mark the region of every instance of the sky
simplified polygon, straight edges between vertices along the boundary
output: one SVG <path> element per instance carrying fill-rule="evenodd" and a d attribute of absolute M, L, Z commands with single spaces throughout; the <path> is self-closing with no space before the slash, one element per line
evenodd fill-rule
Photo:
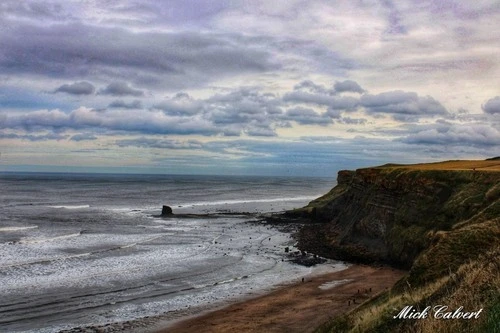
<path fill-rule="evenodd" d="M 335 177 L 336 171 L 389 163 L 411 163 L 458 159 L 481 159 L 500 156 L 500 1 L 411 0 L 287 1 L 194 0 L 60 1 L 1 0 L 0 8 L 0 171 L 113 172 L 188 174 L 265 175 Z"/>

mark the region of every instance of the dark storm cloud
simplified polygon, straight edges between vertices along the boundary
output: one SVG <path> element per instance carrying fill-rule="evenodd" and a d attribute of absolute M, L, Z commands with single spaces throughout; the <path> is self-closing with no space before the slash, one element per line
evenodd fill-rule
<path fill-rule="evenodd" d="M 22 129 L 28 131 L 41 131 L 45 130 L 62 131 L 69 129 L 87 129 L 101 133 L 117 131 L 133 133 L 154 134 L 202 135 L 209 136 L 213 135 L 232 136 L 239 136 L 244 132 L 250 136 L 275 136 L 273 127 L 280 124 L 273 125 L 272 120 L 266 119 L 265 115 L 260 114 L 256 119 L 252 119 L 250 114 L 240 118 L 224 115 L 225 124 L 217 124 L 210 119 L 211 115 L 173 116 L 158 110 L 141 110 L 137 109 L 123 110 L 116 109 L 108 110 L 96 110 L 81 108 L 67 113 L 57 110 L 41 110 L 19 115 L 1 115 L 0 120 L 0 128 L 7 129 Z"/>
<path fill-rule="evenodd" d="M 47 26 L 21 25 L 14 22 L 6 22 L 11 27 L 0 30 L 0 71 L 6 74 L 28 74 L 62 78 L 97 78 L 101 80 L 118 79 L 146 83 L 165 88 L 199 85 L 232 73 L 263 72 L 280 68 L 272 59 L 272 53 L 247 37 L 236 34 L 225 34 L 190 32 L 139 32 L 133 33 L 125 29 L 92 26 L 83 24 L 56 24 Z M 128 93 L 117 87 L 111 86 L 107 91 L 112 94 Z"/>
<path fill-rule="evenodd" d="M 296 122 L 300 124 L 307 125 L 315 124 L 325 126 L 331 124 L 332 122 L 331 118 L 327 116 L 318 113 L 311 109 L 307 108 L 296 107 L 288 110 L 285 114 L 284 119 Z"/>
<path fill-rule="evenodd" d="M 191 118 L 187 119 L 168 116 L 159 111 L 130 110 L 122 111 L 118 110 L 98 111 L 84 108 L 80 108 L 69 113 L 65 113 L 58 110 L 42 110 L 20 115 L 11 115 L 0 118 L 0 128 L 19 128 L 27 130 L 34 130 L 49 129 L 53 130 L 90 128 L 103 130 L 133 132 L 153 134 L 181 134 L 185 135 L 190 134 L 211 135 L 223 132 L 224 128 L 218 128 L 208 121 L 200 118 Z"/>
<path fill-rule="evenodd" d="M 333 99 L 329 105 L 328 105 L 330 109 L 339 110 L 351 111 L 355 111 L 358 109 L 359 103 L 359 99 L 353 97 L 347 96 L 343 96 L 341 97 L 337 97 Z"/>
<path fill-rule="evenodd" d="M 13 139 L 28 140 L 33 142 L 42 141 L 54 140 L 59 141 L 68 138 L 68 135 L 63 135 L 55 133 L 42 134 L 38 135 L 28 134 L 4 133 L 0 132 L 0 139 Z"/>
<path fill-rule="evenodd" d="M 444 16 L 450 14 L 462 20 L 476 20 L 482 16 L 493 13 L 499 9 L 500 5 L 495 1 L 480 3 L 459 2 L 451 0 L 443 0 L 436 2 L 432 1 L 428 3 L 429 9 L 437 15 L 435 16 L 440 18 Z"/>
<path fill-rule="evenodd" d="M 363 95 L 359 98 L 350 96 L 328 95 L 303 91 L 303 89 L 322 91 L 321 87 L 310 82 L 304 81 L 298 85 L 300 88 L 290 92 L 283 97 L 263 91 L 257 87 L 244 87 L 225 93 L 221 93 L 202 99 L 196 99 L 183 91 L 145 110 L 140 100 L 128 101 L 116 100 L 108 105 L 108 110 L 96 110 L 82 107 L 69 112 L 57 110 L 41 110 L 20 114 L 5 114 L 0 117 L 0 128 L 9 129 L 23 129 L 29 131 L 79 129 L 88 129 L 109 132 L 115 131 L 148 134 L 159 134 L 240 136 L 240 135 L 272 137 L 277 135 L 276 129 L 302 125 L 310 125 L 327 126 L 335 123 L 351 125 L 362 125 L 367 123 L 367 119 L 360 117 L 346 117 L 345 112 L 357 111 L 362 105 L 370 115 L 390 114 L 397 120 L 414 121 L 417 117 L 446 113 L 443 107 L 431 97 L 420 97 L 415 93 L 397 91 L 371 95 Z M 124 83 L 108 85 L 103 92 L 115 94 L 138 94 L 142 92 Z M 313 104 L 327 109 L 318 110 L 304 106 L 304 104 Z M 80 91 L 81 84 L 64 87 Z"/>
<path fill-rule="evenodd" d="M 283 100 L 286 102 L 304 103 L 308 104 L 325 105 L 327 106 L 333 103 L 334 98 L 332 96 L 321 94 L 316 94 L 307 92 L 299 91 L 292 91 L 294 92 L 287 93 L 283 96 Z"/>
<path fill-rule="evenodd" d="M 367 112 L 375 114 L 390 114 L 396 119 L 403 120 L 408 118 L 406 117 L 417 117 L 441 115 L 447 114 L 446 110 L 440 103 L 430 96 L 420 97 L 417 93 L 411 92 L 399 91 L 386 92 L 375 95 L 362 95 L 360 99 L 360 104 L 365 108 Z"/>
<path fill-rule="evenodd" d="M 311 81 L 307 80 L 299 83 L 298 85 L 294 86 L 294 91 L 287 93 L 283 96 L 283 101 L 288 102 L 309 104 L 313 104 L 321 106 L 326 106 L 330 109 L 334 110 L 355 111 L 359 105 L 359 98 L 348 96 L 342 96 L 341 94 L 346 92 L 362 94 L 366 92 L 357 82 L 350 80 L 340 81 L 336 81 L 332 89 L 328 89 L 321 85 L 316 84 Z"/>
<path fill-rule="evenodd" d="M 199 149 L 203 148 L 203 143 L 197 140 L 187 140 L 165 139 L 139 137 L 141 138 L 132 139 L 118 140 L 114 143 L 120 147 L 132 147 L 149 148 L 172 149 Z"/>
<path fill-rule="evenodd" d="M 496 96 L 496 97 L 489 99 L 483 106 L 482 104 L 482 109 L 485 113 L 492 114 L 500 114 L 500 96 Z"/>
<path fill-rule="evenodd" d="M 385 32 L 387 34 L 393 35 L 394 34 L 403 34 L 407 33 L 407 28 L 402 24 L 401 19 L 401 15 L 392 1 L 388 0 L 382 0 L 381 3 L 389 12 L 387 19 L 388 23 L 388 26 Z"/>
<path fill-rule="evenodd" d="M 109 108 L 115 108 L 134 109 L 143 109 L 142 102 L 138 100 L 136 100 L 129 102 L 128 103 L 122 100 L 115 100 L 108 105 Z"/>
<path fill-rule="evenodd" d="M 173 115 L 193 115 L 202 112 L 204 108 L 204 101 L 195 99 L 188 94 L 180 92 L 182 93 L 177 93 L 174 97 L 167 99 L 153 106 L 154 110 L 155 109 L 163 110 L 166 114 Z"/>
<path fill-rule="evenodd" d="M 329 108 L 325 114 L 326 115 L 330 117 L 330 118 L 337 119 L 341 118 L 343 112 L 341 110 L 337 109 Z"/>
<path fill-rule="evenodd" d="M 223 128 L 222 132 L 226 135 L 239 135 L 243 132 L 251 136 L 276 136 L 276 128 L 291 127 L 291 121 L 301 124 L 315 124 L 323 126 L 333 123 L 332 118 L 339 119 L 342 115 L 342 111 L 355 111 L 359 102 L 357 98 L 346 96 L 330 96 L 305 92 L 300 89 L 312 89 L 320 92 L 321 88 L 310 81 L 304 81 L 296 86 L 296 90 L 286 94 L 283 99 L 271 93 L 266 93 L 255 87 L 243 87 L 227 93 L 216 94 L 205 99 L 196 99 L 185 93 L 179 93 L 174 96 L 154 105 L 152 109 L 161 110 L 167 115 L 184 117 L 188 118 L 197 115 L 212 122 L 216 126 Z M 297 104 L 314 104 L 322 106 L 328 105 L 328 111 L 324 113 L 319 113 L 312 109 L 300 106 Z M 345 120 L 352 124 L 357 123 L 361 124 L 365 121 Z M 288 106 L 288 111 L 284 114 L 283 109 Z"/>
<path fill-rule="evenodd" d="M 99 93 L 103 95 L 122 96 L 133 96 L 137 97 L 144 96 L 144 92 L 141 90 L 135 89 L 131 87 L 128 83 L 124 82 L 114 82 L 109 84 L 106 88 L 100 90 Z"/>
<path fill-rule="evenodd" d="M 367 119 L 361 118 L 360 118 L 343 117 L 338 120 L 339 123 L 351 125 L 362 125 L 367 123 Z"/>
<path fill-rule="evenodd" d="M 339 81 L 335 82 L 334 87 L 335 92 L 339 93 L 346 92 L 352 92 L 362 94 L 366 92 L 357 82 L 350 80 L 344 80 L 346 81 L 339 82 Z"/>
<path fill-rule="evenodd" d="M 58 110 L 40 110 L 24 114 L 18 115 L 13 115 L 0 117 L 0 128 L 12 128 L 10 129 L 21 128 L 27 130 L 38 130 L 47 128 L 52 129 L 67 127 L 71 125 L 72 121 L 68 115 Z"/>
<path fill-rule="evenodd" d="M 353 111 L 356 110 L 359 104 L 359 100 L 356 98 L 348 96 L 338 96 L 340 97 L 326 95 L 322 94 L 314 94 L 306 92 L 300 91 L 292 91 L 294 92 L 286 93 L 283 97 L 283 101 L 288 102 L 309 104 L 313 104 L 322 106 L 326 106 L 332 109 L 337 110 Z"/>
<path fill-rule="evenodd" d="M 294 90 L 304 90 L 308 91 L 312 93 L 324 94 L 328 94 L 332 92 L 324 87 L 324 86 L 316 84 L 310 80 L 305 80 L 294 86 Z"/>
<path fill-rule="evenodd" d="M 257 136 L 264 137 L 273 137 L 277 136 L 277 133 L 272 129 L 268 127 L 250 127 L 250 128 L 246 130 L 246 134 L 250 136 L 254 136 L 259 137 Z"/>
<path fill-rule="evenodd" d="M 112 149 L 108 148 L 93 148 L 89 149 L 85 149 L 71 150 L 71 153 L 84 153 L 82 154 L 89 153 L 94 153 L 104 151 L 109 151 Z"/>
<path fill-rule="evenodd" d="M 240 0 L 226 1 L 211 1 L 209 2 L 197 0 L 185 0 L 181 1 L 175 0 L 164 0 L 160 1 L 152 0 L 141 0 L 140 2 L 134 3 L 135 2 L 128 3 L 124 1 L 116 2 L 100 2 L 99 6 L 107 6 L 107 10 L 124 15 L 124 17 L 114 20 L 124 23 L 131 22 L 140 25 L 155 23 L 161 24 L 166 22 L 180 26 L 193 24 L 198 24 L 202 22 L 206 22 L 215 15 L 226 9 L 236 8 L 241 1 Z"/>
<path fill-rule="evenodd" d="M 241 88 L 226 94 L 217 94 L 204 101 L 206 105 L 207 111 L 206 117 L 218 125 L 237 125 L 248 129 L 250 135 L 251 133 L 263 135 L 266 131 L 270 135 L 270 123 L 280 119 L 282 114 L 281 101 L 275 95 L 261 92 L 257 89 L 251 88 Z"/>
<path fill-rule="evenodd" d="M 78 134 L 71 136 L 70 140 L 73 141 L 77 142 L 84 141 L 90 141 L 95 140 L 98 138 L 92 134 L 84 133 L 81 134 Z"/>
<path fill-rule="evenodd" d="M 187 135 L 191 134 L 208 135 L 239 136 L 243 133 L 250 136 L 276 136 L 275 129 L 281 127 L 289 127 L 290 123 L 283 117 L 283 113 L 280 107 L 281 100 L 271 93 L 262 93 L 255 89 L 242 88 L 226 94 L 218 94 L 203 100 L 195 99 L 185 93 L 179 93 L 154 106 L 150 110 L 139 109 L 142 105 L 137 101 L 127 103 L 121 100 L 115 101 L 109 105 L 110 110 L 94 110 L 86 108 L 79 108 L 68 113 L 57 110 L 40 110 L 28 113 L 4 115 L 0 119 L 0 128 L 24 129 L 30 131 L 91 128 L 94 130 L 136 132 L 147 134 L 180 134 Z M 314 119 L 299 118 L 292 114 L 297 121 L 313 123 L 319 121 Z M 321 122 L 326 123 L 329 118 L 324 118 Z"/>
<path fill-rule="evenodd" d="M 56 94 L 58 92 L 62 92 L 74 95 L 90 95 L 94 93 L 95 92 L 95 88 L 91 83 L 83 81 L 79 82 L 77 82 L 70 84 L 64 84 L 55 90 Z"/>
<path fill-rule="evenodd" d="M 363 94 L 367 91 L 361 87 L 358 83 L 352 80 L 336 81 L 331 89 L 327 89 L 325 86 L 317 84 L 309 80 L 305 80 L 294 86 L 294 91 L 305 91 L 313 94 L 326 95 L 331 95 L 340 94 L 346 92 L 350 92 L 354 93 Z"/>
<path fill-rule="evenodd" d="M 55 21 L 63 20 L 69 17 L 69 15 L 65 13 L 61 4 L 47 2 L 12 0 L 3 0 L 0 6 L 0 16 L 16 17 L 17 18 L 43 20 L 49 19 Z"/>

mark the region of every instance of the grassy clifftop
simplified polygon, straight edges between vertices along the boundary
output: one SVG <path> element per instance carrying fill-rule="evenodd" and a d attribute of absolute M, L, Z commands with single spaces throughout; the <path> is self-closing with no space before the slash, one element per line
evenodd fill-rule
<path fill-rule="evenodd" d="M 299 246 L 306 250 L 334 258 L 368 263 L 381 262 L 409 269 L 408 275 L 391 290 L 366 304 L 349 314 L 324 325 L 320 331 L 325 332 L 486 332 L 500 330 L 500 235 L 500 160 L 482 161 L 451 161 L 439 163 L 411 165 L 393 165 L 339 172 L 338 185 L 324 196 L 313 201 L 306 207 L 289 214 L 309 217 L 318 222 L 302 229 L 299 239 Z M 429 305 L 442 304 L 457 308 L 474 309 L 485 308 L 482 316 L 476 320 L 395 320 L 391 317 L 397 314 L 396 310 L 408 305 L 424 308 Z"/>

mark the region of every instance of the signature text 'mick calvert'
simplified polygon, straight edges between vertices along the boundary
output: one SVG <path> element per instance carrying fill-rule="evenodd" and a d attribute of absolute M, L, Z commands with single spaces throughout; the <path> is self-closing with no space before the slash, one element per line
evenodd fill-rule
<path fill-rule="evenodd" d="M 424 310 L 420 311 L 412 306 L 405 306 L 398 314 L 393 317 L 395 319 L 425 319 L 429 317 L 429 311 L 431 316 L 436 319 L 478 319 L 480 315 L 483 310 L 482 308 L 476 311 L 469 312 L 463 311 L 463 305 L 454 310 L 449 310 L 449 307 L 445 305 L 438 305 L 434 306 L 427 306 Z"/>

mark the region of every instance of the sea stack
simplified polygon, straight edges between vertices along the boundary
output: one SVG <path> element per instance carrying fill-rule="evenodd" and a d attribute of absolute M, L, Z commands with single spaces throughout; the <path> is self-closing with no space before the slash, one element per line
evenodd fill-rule
<path fill-rule="evenodd" d="M 164 205 L 163 204 L 162 211 L 161 215 L 164 216 L 168 216 L 173 215 L 173 212 L 171 207 L 166 205 Z"/>

